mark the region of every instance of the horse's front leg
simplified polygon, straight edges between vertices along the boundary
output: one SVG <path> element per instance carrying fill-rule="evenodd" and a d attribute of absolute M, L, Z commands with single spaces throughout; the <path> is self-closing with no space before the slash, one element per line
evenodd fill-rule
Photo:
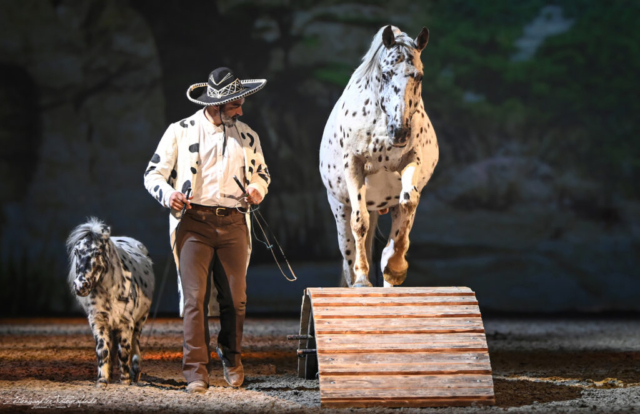
<path fill-rule="evenodd" d="M 402 284 L 406 278 L 408 266 L 405 256 L 410 244 L 409 235 L 411 229 L 415 218 L 415 214 L 420 198 L 420 194 L 417 188 L 417 173 L 420 167 L 418 162 L 414 159 L 416 154 L 414 152 L 401 172 L 402 187 L 400 198 L 400 204 L 391 208 L 392 216 L 392 227 L 388 243 L 382 253 L 381 265 L 385 281 L 385 287 Z"/>
<path fill-rule="evenodd" d="M 116 338 L 118 345 L 118 357 L 120 362 L 121 380 L 122 384 L 131 385 L 131 360 L 132 352 L 131 354 L 134 332 L 133 321 L 128 321 L 128 323 L 121 325 L 116 333 Z"/>
<path fill-rule="evenodd" d="M 345 168 L 346 175 L 345 180 L 349 195 L 350 203 L 352 208 L 350 222 L 351 230 L 354 238 L 355 246 L 354 271 L 356 277 L 352 287 L 371 287 L 372 285 L 368 279 L 369 265 L 367 258 L 366 240 L 369 229 L 369 213 L 366 207 L 366 194 L 364 174 L 364 166 L 363 161 L 353 155 L 347 158 Z"/>
<path fill-rule="evenodd" d="M 110 328 L 106 319 L 99 317 L 94 318 L 90 317 L 89 319 L 96 345 L 96 354 L 98 366 L 98 376 L 96 384 L 97 388 L 102 388 L 106 387 L 110 380 L 111 354 L 110 356 L 111 344 Z"/>

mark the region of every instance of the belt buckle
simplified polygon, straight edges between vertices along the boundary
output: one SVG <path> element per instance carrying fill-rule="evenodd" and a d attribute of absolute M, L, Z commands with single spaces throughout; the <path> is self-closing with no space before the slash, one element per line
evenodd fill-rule
<path fill-rule="evenodd" d="M 225 216 L 225 214 L 220 214 L 220 211 L 224 212 L 227 209 L 219 207 L 215 209 L 216 216 Z"/>

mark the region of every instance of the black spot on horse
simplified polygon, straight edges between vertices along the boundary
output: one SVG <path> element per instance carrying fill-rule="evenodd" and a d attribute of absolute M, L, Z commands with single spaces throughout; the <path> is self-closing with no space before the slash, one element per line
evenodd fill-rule
<path fill-rule="evenodd" d="M 193 167 L 191 167 L 190 170 L 192 173 L 192 174 L 196 174 L 197 170 Z"/>
<path fill-rule="evenodd" d="M 358 194 L 358 200 L 361 200 L 362 197 L 361 194 Z"/>
<path fill-rule="evenodd" d="M 179 124 L 184 128 L 188 128 L 188 123 L 187 125 L 186 120 L 182 120 Z"/>
<path fill-rule="evenodd" d="M 157 185 L 155 186 L 153 191 L 156 192 L 158 191 L 159 187 L 159 185 Z"/>
<path fill-rule="evenodd" d="M 193 120 L 191 120 L 190 123 L 191 126 L 194 126 L 195 125 L 195 121 Z"/>
<path fill-rule="evenodd" d="M 189 151 L 193 153 L 195 153 L 199 151 L 199 143 L 197 143 L 189 146 Z"/>
<path fill-rule="evenodd" d="M 249 173 L 253 173 L 254 169 L 253 171 L 253 167 L 249 167 L 248 169 Z"/>
<path fill-rule="evenodd" d="M 348 264 L 351 265 L 352 265 L 353 261 L 352 260 L 348 260 Z"/>
<path fill-rule="evenodd" d="M 376 204 L 372 201 L 370 201 L 366 203 L 368 204 L 366 205 L 370 206 Z"/>
<path fill-rule="evenodd" d="M 145 172 L 144 175 L 145 177 L 152 171 L 156 169 L 156 167 L 154 166 L 149 167 Z"/>
<path fill-rule="evenodd" d="M 174 168 L 171 172 L 171 178 L 175 179 L 176 177 L 177 179 L 177 172 Z"/>
<path fill-rule="evenodd" d="M 158 195 L 160 200 L 164 199 L 163 198 L 163 192 L 161 188 L 159 191 L 159 194 Z"/>
<path fill-rule="evenodd" d="M 407 192 L 405 192 L 403 196 L 405 200 L 409 200 L 410 198 L 410 194 Z"/>
<path fill-rule="evenodd" d="M 252 165 L 255 166 L 255 159 L 252 159 L 251 162 Z"/>
<path fill-rule="evenodd" d="M 387 202 L 385 201 L 386 202 L 382 202 L 376 207 L 380 208 L 386 206 Z"/>
<path fill-rule="evenodd" d="M 347 256 L 351 255 L 351 250 L 346 250 L 345 253 Z"/>
<path fill-rule="evenodd" d="M 159 163 L 161 159 L 159 155 L 160 154 L 155 153 L 151 159 L 151 162 L 155 163 Z"/>

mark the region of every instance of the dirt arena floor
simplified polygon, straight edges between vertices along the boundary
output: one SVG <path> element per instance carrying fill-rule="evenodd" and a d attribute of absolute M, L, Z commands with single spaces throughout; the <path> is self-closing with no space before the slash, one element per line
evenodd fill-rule
<path fill-rule="evenodd" d="M 231 413 L 330 412 L 404 413 L 409 412 L 441 413 L 528 412 L 542 413 L 611 412 L 627 413 L 640 411 L 640 321 L 636 318 L 607 318 L 521 319 L 485 318 L 497 405 L 492 407 L 406 409 L 351 409 L 335 410 L 321 409 L 318 381 L 297 379 L 296 343 L 287 341 L 285 335 L 297 333 L 298 320 L 291 318 L 268 319 L 250 318 L 246 322 L 243 360 L 247 379 L 241 389 L 232 389 L 226 386 L 218 359 L 212 375 L 210 390 L 204 395 L 189 395 L 184 390 L 186 384 L 181 373 L 181 323 L 179 319 L 159 319 L 154 326 L 155 333 L 146 346 L 147 336 L 143 337 L 143 374 L 139 385 L 127 386 L 115 383 L 103 390 L 95 388 L 96 366 L 93 340 L 85 319 L 10 319 L 0 320 L 0 412 L 160 412 L 164 413 L 217 412 Z M 213 320 L 210 332 L 217 333 L 220 324 Z"/>

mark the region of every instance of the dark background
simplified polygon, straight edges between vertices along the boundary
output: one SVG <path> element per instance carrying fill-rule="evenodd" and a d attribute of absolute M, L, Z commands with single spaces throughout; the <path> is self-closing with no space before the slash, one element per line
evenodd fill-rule
<path fill-rule="evenodd" d="M 229 66 L 242 78 L 267 78 L 267 88 L 246 100 L 244 121 L 259 133 L 273 180 L 262 211 L 277 235 L 299 278 L 297 283 L 285 282 L 265 248 L 256 242 L 248 277 L 249 313 L 297 312 L 303 287 L 338 285 L 340 264 L 335 227 L 318 171 L 319 146 L 326 118 L 379 27 L 392 23 L 415 38 L 423 26 L 430 27 L 430 43 L 421 55 L 424 65 L 423 98 L 440 142 L 440 163 L 422 198 L 411 239 L 407 286 L 468 286 L 476 291 L 483 311 L 539 313 L 613 311 L 640 311 L 640 181 L 639 95 L 640 1 L 561 1 L 294 1 L 0 1 L 0 312 L 4 315 L 43 315 L 72 313 L 78 310 L 66 284 L 67 260 L 63 244 L 71 229 L 93 214 L 111 224 L 114 235 L 127 235 L 142 241 L 151 252 L 159 285 L 169 255 L 168 214 L 143 188 L 143 171 L 166 127 L 199 109 L 184 97 L 188 85 L 204 81 L 214 67 Z M 176 270 L 171 263 L 160 312 L 177 312 Z M 386 216 L 376 243 L 384 245 L 389 224 Z"/>

